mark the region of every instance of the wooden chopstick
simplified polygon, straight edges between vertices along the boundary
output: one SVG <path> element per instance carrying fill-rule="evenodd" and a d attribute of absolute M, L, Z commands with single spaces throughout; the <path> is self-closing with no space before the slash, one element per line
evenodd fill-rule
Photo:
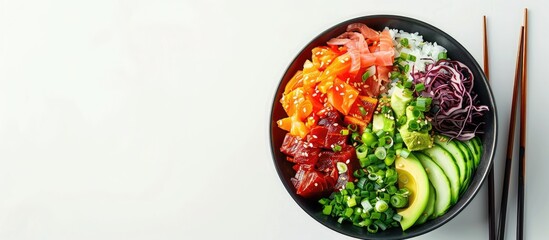
<path fill-rule="evenodd" d="M 519 81 L 522 76 L 521 72 L 522 72 L 523 47 L 524 43 L 524 26 L 521 26 L 520 37 L 517 53 L 516 67 L 515 71 L 513 92 L 512 99 L 512 105 L 510 115 L 509 129 L 508 133 L 507 150 L 506 156 L 502 194 L 500 209 L 499 222 L 498 230 L 497 239 L 501 240 L 505 239 L 504 238 L 506 227 L 506 217 L 508 198 L 509 189 L 511 172 L 512 160 L 514 148 L 514 139 L 516 120 L 516 110 L 518 97 Z"/>
<path fill-rule="evenodd" d="M 524 14 L 524 42 L 522 46 L 523 53 L 522 60 L 521 95 L 520 118 L 520 136 L 519 159 L 518 187 L 517 212 L 517 239 L 522 240 L 523 238 L 524 207 L 524 199 L 525 177 L 525 154 L 526 122 L 526 113 L 527 85 L 527 54 L 528 32 L 528 12 L 525 7 Z"/>
<path fill-rule="evenodd" d="M 496 218 L 495 213 L 494 180 L 494 176 L 493 163 L 492 161 L 489 167 L 488 186 L 488 191 L 489 191 L 488 195 L 489 223 L 489 239 L 494 240 L 496 236 Z M 486 16 L 483 16 L 483 38 L 484 42 L 483 46 L 484 66 L 484 73 L 487 78 L 488 82 L 490 78 L 489 75 L 489 59 L 488 50 L 487 27 L 487 21 Z"/>

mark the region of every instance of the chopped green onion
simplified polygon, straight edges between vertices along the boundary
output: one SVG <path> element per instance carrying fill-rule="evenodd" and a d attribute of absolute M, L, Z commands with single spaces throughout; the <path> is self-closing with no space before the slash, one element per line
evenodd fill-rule
<path fill-rule="evenodd" d="M 407 53 L 401 52 L 399 57 L 406 60 L 410 57 L 409 56 Z"/>
<path fill-rule="evenodd" d="M 357 132 L 352 132 L 351 137 L 352 140 L 354 141 L 358 141 L 360 138 L 360 134 Z"/>
<path fill-rule="evenodd" d="M 368 157 L 371 163 L 372 163 L 378 160 L 377 156 L 373 153 L 371 154 L 369 154 Z"/>
<path fill-rule="evenodd" d="M 338 170 L 338 171 L 340 174 L 343 173 L 347 172 L 348 168 L 346 164 L 342 162 L 337 162 L 336 166 Z"/>
<path fill-rule="evenodd" d="M 369 210 L 373 208 L 373 207 L 369 201 L 368 199 L 364 199 L 361 201 L 361 205 L 364 211 L 364 212 L 368 212 Z"/>
<path fill-rule="evenodd" d="M 400 75 L 400 73 L 396 71 L 394 71 L 390 73 L 390 79 L 395 79 L 399 77 Z"/>
<path fill-rule="evenodd" d="M 412 62 L 415 62 L 416 60 L 416 56 L 410 54 L 408 57 L 408 60 Z"/>
<path fill-rule="evenodd" d="M 324 215 L 330 215 L 332 211 L 332 205 L 325 205 L 322 212 Z"/>
<path fill-rule="evenodd" d="M 400 188 L 396 194 L 404 197 L 408 197 L 410 193 L 408 189 L 406 188 L 401 188 L 401 190 Z"/>
<path fill-rule="evenodd" d="M 332 147 L 332 148 L 334 152 L 338 152 L 342 150 L 342 147 L 340 145 L 336 144 L 335 143 Z"/>
<path fill-rule="evenodd" d="M 347 127 L 350 131 L 355 132 L 357 131 L 358 127 L 356 124 L 349 124 Z"/>
<path fill-rule="evenodd" d="M 399 117 L 397 121 L 398 126 L 400 126 L 405 125 L 407 120 L 406 116 L 402 115 L 404 116 Z"/>
<path fill-rule="evenodd" d="M 352 210 L 352 207 L 356 206 L 356 200 L 354 196 L 352 197 L 351 198 L 347 200 L 347 206 L 350 207 L 348 208 Z"/>
<path fill-rule="evenodd" d="M 379 228 L 376 224 L 371 224 L 367 226 L 367 229 L 369 233 L 377 233 Z"/>
<path fill-rule="evenodd" d="M 319 203 L 322 205 L 327 205 L 325 204 L 329 203 L 329 199 L 325 198 L 323 198 L 319 200 Z"/>
<path fill-rule="evenodd" d="M 386 158 L 384 159 L 384 163 L 388 166 L 392 165 L 394 162 L 396 158 L 396 156 L 394 152 L 388 152 Z"/>
<path fill-rule="evenodd" d="M 424 83 L 419 83 L 415 85 L 415 90 L 416 92 L 420 92 L 424 90 L 425 90 L 425 87 Z"/>
<path fill-rule="evenodd" d="M 358 159 L 361 159 L 366 158 L 366 157 L 368 153 L 368 146 L 363 144 L 356 148 L 356 155 Z"/>
<path fill-rule="evenodd" d="M 346 189 L 351 190 L 351 191 L 355 189 L 354 183 L 352 182 L 347 182 L 346 185 Z"/>
<path fill-rule="evenodd" d="M 370 76 L 370 72 L 368 71 L 366 71 L 362 76 L 362 82 L 365 82 Z"/>
<path fill-rule="evenodd" d="M 379 176 L 375 173 L 369 173 L 368 175 L 368 179 L 372 181 L 373 181 L 377 180 Z"/>
<path fill-rule="evenodd" d="M 359 110 L 362 116 L 365 116 L 369 113 L 363 108 L 365 107 L 359 106 Z"/>
<path fill-rule="evenodd" d="M 382 231 L 386 230 L 387 226 L 386 224 L 379 220 L 374 221 L 374 224 L 371 225 L 375 225 L 379 227 Z"/>
<path fill-rule="evenodd" d="M 339 221 L 337 222 L 341 224 L 343 222 L 344 218 L 343 217 L 339 217 L 337 221 Z M 374 225 L 373 223 L 372 225 Z"/>
<path fill-rule="evenodd" d="M 402 216 L 398 214 L 394 214 L 392 217 L 392 219 L 398 222 L 401 222 L 402 218 Z"/>
<path fill-rule="evenodd" d="M 445 59 L 447 59 L 447 53 L 446 52 L 442 52 L 438 54 L 438 60 Z"/>
<path fill-rule="evenodd" d="M 417 119 L 418 117 L 419 119 L 422 115 L 422 111 L 419 110 L 417 105 L 417 101 L 416 103 L 416 107 L 414 107 L 414 109 L 412 111 L 412 116 Z"/>
<path fill-rule="evenodd" d="M 364 189 L 364 186 L 367 180 L 366 178 L 360 178 L 358 182 L 357 183 L 357 187 L 361 189 Z M 362 172 L 363 174 L 363 171 L 361 170 L 356 170 Z"/>
<path fill-rule="evenodd" d="M 412 82 L 408 81 L 406 81 L 403 83 L 403 87 L 407 89 L 408 89 L 412 86 Z M 408 66 L 407 64 L 406 66 Z"/>
<path fill-rule="evenodd" d="M 409 65 L 405 65 L 404 68 L 404 72 L 406 72 L 404 73 L 409 72 L 410 65 L 409 67 Z M 407 87 L 409 88 L 412 86 Z"/>
<path fill-rule="evenodd" d="M 349 130 L 347 129 L 342 129 L 340 132 L 341 135 L 347 136 L 349 134 Z"/>
<path fill-rule="evenodd" d="M 420 129 L 420 127 L 418 123 L 417 124 L 416 120 L 411 120 L 410 122 L 409 120 L 408 127 L 411 131 L 416 131 Z"/>
<path fill-rule="evenodd" d="M 366 158 L 359 158 L 359 162 L 361 167 L 363 168 L 371 164 L 371 161 L 369 157 L 364 157 Z"/>
<path fill-rule="evenodd" d="M 380 130 L 376 132 L 377 137 L 380 137 L 384 135 L 385 133 L 385 131 L 381 130 Z"/>
<path fill-rule="evenodd" d="M 396 193 L 398 190 L 393 184 L 391 187 L 390 185 L 387 189 L 387 192 L 392 195 Z"/>
<path fill-rule="evenodd" d="M 353 209 L 351 208 L 347 208 L 345 211 L 344 216 L 349 217 L 353 214 Z"/>
<path fill-rule="evenodd" d="M 409 198 L 398 195 L 393 195 L 391 198 L 391 205 L 396 208 L 401 208 L 405 207 L 408 203 L 408 199 Z"/>
<path fill-rule="evenodd" d="M 375 211 L 371 213 L 371 219 L 380 219 L 381 217 L 381 213 L 377 212 L 376 213 Z"/>
<path fill-rule="evenodd" d="M 409 43 L 408 39 L 406 38 L 402 38 L 400 41 L 401 45 L 404 47 L 408 47 Z"/>
<path fill-rule="evenodd" d="M 403 141 L 403 139 L 400 133 L 396 133 L 395 136 L 395 140 L 394 138 L 395 143 L 402 143 Z"/>
<path fill-rule="evenodd" d="M 381 199 L 377 201 L 375 205 L 375 210 L 378 212 L 384 212 L 389 208 L 388 204 L 383 200 Z"/>
<path fill-rule="evenodd" d="M 420 112 L 420 113 L 426 111 L 426 104 L 424 100 L 422 101 L 421 102 L 419 98 L 418 98 L 415 104 L 414 111 L 416 111 L 416 110 Z M 420 115 L 422 114 L 417 114 Z"/>
<path fill-rule="evenodd" d="M 401 148 L 400 155 L 401 156 L 405 158 L 407 158 L 409 156 L 410 152 L 408 149 L 404 148 L 402 150 Z"/>
<path fill-rule="evenodd" d="M 377 158 L 381 160 L 385 159 L 386 155 L 386 153 L 387 153 L 385 148 L 383 147 L 380 147 L 376 148 L 376 149 L 374 153 Z"/>
<path fill-rule="evenodd" d="M 371 223 L 374 221 L 370 220 L 372 219 L 366 218 L 361 222 L 360 221 L 359 226 L 363 227 L 367 227 L 373 224 Z"/>

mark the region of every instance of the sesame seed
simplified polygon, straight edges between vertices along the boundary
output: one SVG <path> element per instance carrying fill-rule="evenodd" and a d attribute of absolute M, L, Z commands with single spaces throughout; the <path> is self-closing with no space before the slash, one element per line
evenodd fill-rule
<path fill-rule="evenodd" d="M 353 98 L 353 94 L 349 95 L 349 98 L 352 99 Z"/>
<path fill-rule="evenodd" d="M 341 92 L 340 95 L 343 96 L 344 96 L 344 92 Z"/>
<path fill-rule="evenodd" d="M 338 123 L 334 123 L 333 126 L 338 126 Z"/>
<path fill-rule="evenodd" d="M 348 165 L 350 163 L 350 159 L 347 159 L 346 162 Z"/>
<path fill-rule="evenodd" d="M 318 138 L 318 136 L 314 135 L 311 136 L 316 139 Z"/>
<path fill-rule="evenodd" d="M 318 183 L 315 182 L 314 185 L 315 187 L 318 186 Z"/>
<path fill-rule="evenodd" d="M 339 87 L 336 86 L 336 91 L 339 91 Z"/>

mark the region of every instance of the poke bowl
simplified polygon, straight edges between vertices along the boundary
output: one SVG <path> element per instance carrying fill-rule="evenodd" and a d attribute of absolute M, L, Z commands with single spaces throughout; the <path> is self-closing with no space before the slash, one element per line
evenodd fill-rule
<path fill-rule="evenodd" d="M 471 54 L 458 42 L 443 31 L 429 24 L 409 17 L 389 15 L 373 15 L 356 18 L 337 24 L 321 33 L 307 44 L 290 63 L 279 84 L 273 100 L 270 122 L 270 140 L 274 166 L 282 183 L 295 202 L 316 221 L 333 230 L 352 237 L 364 239 L 403 239 L 422 235 L 443 225 L 460 213 L 475 197 L 488 174 L 494 154 L 497 136 L 497 112 L 492 92 L 483 71 Z"/>

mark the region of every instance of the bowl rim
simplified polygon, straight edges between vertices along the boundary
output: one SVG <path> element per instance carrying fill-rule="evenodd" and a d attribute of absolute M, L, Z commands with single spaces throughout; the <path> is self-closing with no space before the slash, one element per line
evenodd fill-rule
<path fill-rule="evenodd" d="M 276 122 L 273 118 L 276 104 L 279 104 L 277 96 L 283 84 L 284 79 L 291 67 L 307 47 L 314 43 L 317 39 L 342 26 L 357 22 L 363 22 L 367 20 L 379 18 L 387 18 L 391 20 L 403 21 L 415 25 L 421 25 L 432 30 L 438 34 L 452 42 L 459 49 L 464 50 L 459 54 L 464 54 L 465 58 L 472 59 L 473 66 L 468 66 L 474 71 L 478 71 L 481 79 L 475 79 L 475 84 L 482 84 L 487 93 L 487 101 L 491 106 L 489 113 L 493 119 L 492 124 L 494 129 L 490 136 L 485 136 L 494 140 L 488 147 L 484 140 L 483 142 L 483 155 L 480 161 L 487 162 L 485 168 L 480 169 L 481 163 L 476 170 L 472 178 L 476 180 L 475 184 L 471 183 L 466 191 L 455 205 L 462 201 L 465 202 L 457 208 L 453 207 L 442 216 L 437 218 L 437 224 L 423 228 L 416 229 L 412 232 L 406 232 L 402 231 L 402 235 L 396 236 L 396 239 L 404 239 L 419 236 L 434 230 L 444 225 L 465 209 L 480 190 L 492 166 L 498 139 L 498 125 L 497 110 L 494 97 L 492 90 L 482 69 L 477 61 L 465 47 L 461 43 L 445 32 L 438 28 L 426 22 L 413 18 L 401 15 L 381 14 L 367 15 L 352 18 L 337 23 L 326 29 L 317 35 L 301 48 L 287 66 L 279 82 L 273 97 L 273 102 L 271 106 L 269 130 L 269 138 L 271 149 L 272 160 L 280 180 L 296 204 L 312 218 L 326 227 L 332 230 L 348 236 L 357 238 L 380 239 L 392 239 L 387 236 L 376 237 L 376 234 L 358 235 L 347 232 L 340 228 L 335 228 L 314 216 L 314 212 L 309 210 L 298 201 L 294 193 L 294 187 L 284 178 L 279 164 L 277 164 L 277 157 L 278 147 L 274 146 L 273 129 L 277 128 Z M 466 197 L 468 191 L 474 192 Z M 491 149 L 488 151 L 484 150 L 485 149 Z"/>

